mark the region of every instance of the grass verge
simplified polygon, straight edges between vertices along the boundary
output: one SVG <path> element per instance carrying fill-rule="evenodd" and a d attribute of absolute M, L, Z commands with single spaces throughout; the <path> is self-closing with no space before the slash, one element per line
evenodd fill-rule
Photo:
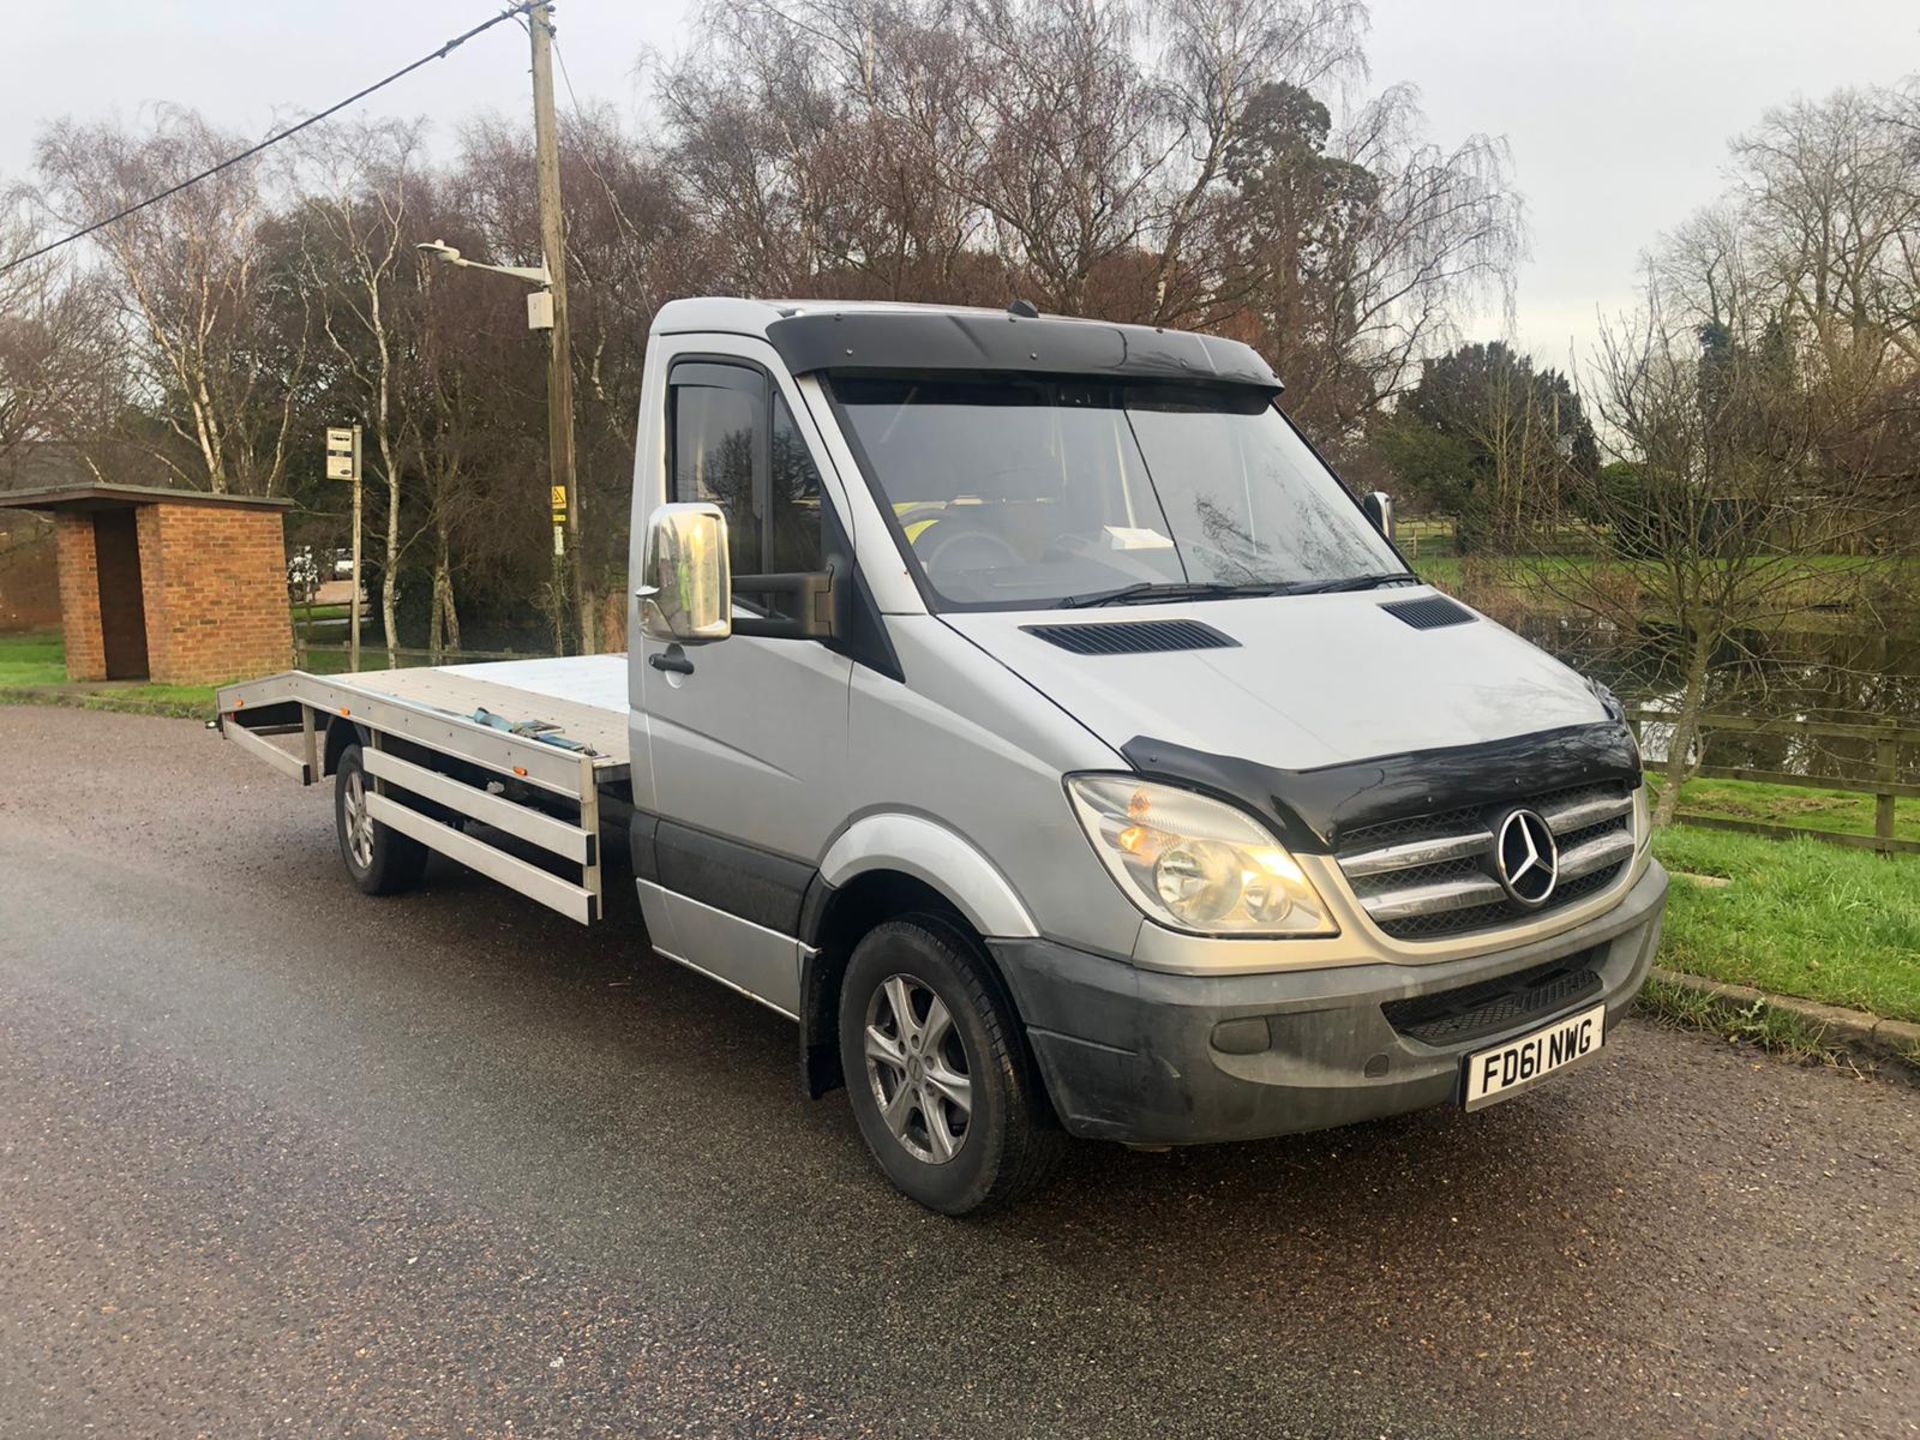
<path fill-rule="evenodd" d="M 1873 835 L 1876 799 L 1871 794 L 1744 781 L 1695 779 L 1682 786 L 1679 808 L 1683 811 L 1838 833 Z M 1896 798 L 1894 835 L 1898 838 L 1920 841 L 1920 799 Z"/>
<path fill-rule="evenodd" d="M 1655 977 L 1649 979 L 1636 1001 L 1636 1007 L 1659 1023 L 1717 1034 L 1729 1040 L 1749 1044 L 1804 1062 L 1838 1066 L 1846 1056 L 1845 1049 L 1829 1040 L 1824 1027 L 1762 1001 L 1746 1006 L 1733 1006 L 1720 999 Z"/>
<path fill-rule="evenodd" d="M 0 687 L 9 689 L 67 684 L 64 662 L 64 646 L 60 636 L 41 633 L 0 635 Z"/>
<path fill-rule="evenodd" d="M 1728 879 L 1726 887 L 1703 887 L 1677 874 L 1672 886 L 1660 963 L 1675 970 L 1907 1021 L 1920 1020 L 1920 862 L 1910 857 L 1885 857 L 1808 840 L 1784 841 L 1677 825 L 1655 833 L 1655 852 L 1670 870 Z"/>
<path fill-rule="evenodd" d="M 65 671 L 63 642 L 59 635 L 36 634 L 0 635 L 0 703 L 46 703 L 98 710 L 204 719 L 215 714 L 215 686 L 143 684 L 71 686 Z"/>
<path fill-rule="evenodd" d="M 216 713 L 216 687 L 138 685 L 85 691 L 31 687 L 16 687 L 0 683 L 0 704 L 48 704 L 99 711 L 154 715 L 172 718 L 210 720 Z"/>

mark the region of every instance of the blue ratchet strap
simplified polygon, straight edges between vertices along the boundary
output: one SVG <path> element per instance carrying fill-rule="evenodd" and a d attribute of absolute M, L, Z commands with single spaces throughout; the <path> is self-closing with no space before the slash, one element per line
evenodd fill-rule
<path fill-rule="evenodd" d="M 536 740 L 554 747 L 577 753 L 590 753 L 590 747 L 561 733 L 558 725 L 539 720 L 511 721 L 482 707 L 475 710 L 469 718 L 475 722 L 523 738 Z"/>

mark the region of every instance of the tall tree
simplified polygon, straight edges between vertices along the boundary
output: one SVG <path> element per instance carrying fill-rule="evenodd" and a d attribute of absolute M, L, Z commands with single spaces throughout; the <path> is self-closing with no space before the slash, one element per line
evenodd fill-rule
<path fill-rule="evenodd" d="M 112 325 L 112 293 L 103 276 L 85 271 L 65 257 L 55 256 L 7 269 L 0 277 L 0 470 L 29 444 L 64 444 L 81 448 L 101 439 L 123 397 L 123 375 Z M 0 210 L 0 266 L 31 249 L 41 238 L 23 197 Z"/>
<path fill-rule="evenodd" d="M 1426 505 L 1456 518 L 1456 535 L 1463 552 L 1488 547 L 1504 551 L 1544 533 L 1531 522 L 1555 523 L 1568 487 L 1596 475 L 1600 461 L 1595 436 L 1580 399 L 1564 376 L 1553 370 L 1535 370 L 1531 358 L 1499 341 L 1466 345 L 1423 363 L 1420 380 L 1401 400 L 1393 416 L 1378 427 L 1381 447 L 1410 491 Z"/>
<path fill-rule="evenodd" d="M 154 450 L 183 483 L 219 492 L 278 494 L 285 479 L 296 393 L 308 354 L 303 326 L 286 333 L 285 318 L 300 311 L 299 275 L 266 264 L 260 228 L 271 202 L 258 161 L 235 166 L 97 232 L 97 247 L 114 279 L 130 358 L 150 407 L 180 444 Z M 63 226 L 77 229 L 120 211 L 243 148 L 239 138 L 218 132 L 193 112 L 166 108 L 140 133 L 112 124 L 55 123 L 42 134 L 35 149 L 43 205 Z"/>
<path fill-rule="evenodd" d="M 1682 783 L 1702 764 L 1701 718 L 1710 703 L 1766 683 L 1764 671 L 1749 664 L 1755 639 L 1804 615 L 1847 580 L 1868 575 L 1886 548 L 1911 548 L 1920 517 L 1920 496 L 1890 492 L 1880 473 L 1879 444 L 1858 429 L 1859 397 L 1837 394 L 1834 375 L 1809 359 L 1817 348 L 1788 314 L 1783 295 L 1731 256 L 1697 245 L 1710 228 L 1670 240 L 1660 269 L 1671 278 L 1693 272 L 1733 320 L 1704 321 L 1685 296 L 1656 278 L 1643 311 L 1609 329 L 1596 362 L 1596 402 L 1607 434 L 1625 462 L 1573 480 L 1575 509 L 1587 520 L 1593 565 L 1535 568 L 1535 582 L 1565 602 L 1631 631 L 1649 620 L 1673 626 L 1680 652 L 1657 820 L 1671 819 Z"/>
<path fill-rule="evenodd" d="M 419 215 L 431 205 L 429 183 L 422 171 L 420 124 L 385 120 L 337 125 L 307 133 L 298 152 L 300 202 L 291 219 L 301 247 L 303 279 L 318 308 L 318 323 L 340 380 L 334 394 L 350 402 L 372 440 L 372 476 L 384 494 L 381 563 L 381 614 L 389 667 L 397 664 L 399 583 L 405 538 L 403 527 L 406 469 L 404 396 L 398 373 L 417 349 L 420 260 L 412 246 L 424 236 Z"/>

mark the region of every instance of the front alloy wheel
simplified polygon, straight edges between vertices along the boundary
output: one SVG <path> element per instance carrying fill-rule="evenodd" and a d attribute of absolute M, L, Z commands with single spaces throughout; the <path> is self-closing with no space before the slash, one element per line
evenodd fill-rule
<path fill-rule="evenodd" d="M 967 1050 L 948 1008 L 930 986 L 915 976 L 895 973 L 874 989 L 866 1010 L 865 1048 L 867 1078 L 888 1129 L 910 1155 L 927 1164 L 944 1164 L 953 1159 L 966 1142 L 974 1102 Z"/>
<path fill-rule="evenodd" d="M 997 1207 L 1038 1187 L 1057 1155 L 1063 1138 L 1044 1094 L 1017 1017 L 979 940 L 948 916 L 914 915 L 884 922 L 863 936 L 848 960 L 839 1000 L 840 1054 L 855 1118 L 874 1159 L 901 1191 L 931 1209 L 955 1216 Z"/>

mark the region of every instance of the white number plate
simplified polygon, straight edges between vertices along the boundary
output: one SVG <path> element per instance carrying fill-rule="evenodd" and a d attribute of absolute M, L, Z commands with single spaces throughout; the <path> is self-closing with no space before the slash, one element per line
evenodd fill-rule
<path fill-rule="evenodd" d="M 1602 1003 L 1503 1045 L 1467 1056 L 1464 1095 L 1465 1109 L 1473 1110 L 1506 1098 L 1535 1080 L 1598 1052 L 1605 1040 L 1606 1005 Z"/>

